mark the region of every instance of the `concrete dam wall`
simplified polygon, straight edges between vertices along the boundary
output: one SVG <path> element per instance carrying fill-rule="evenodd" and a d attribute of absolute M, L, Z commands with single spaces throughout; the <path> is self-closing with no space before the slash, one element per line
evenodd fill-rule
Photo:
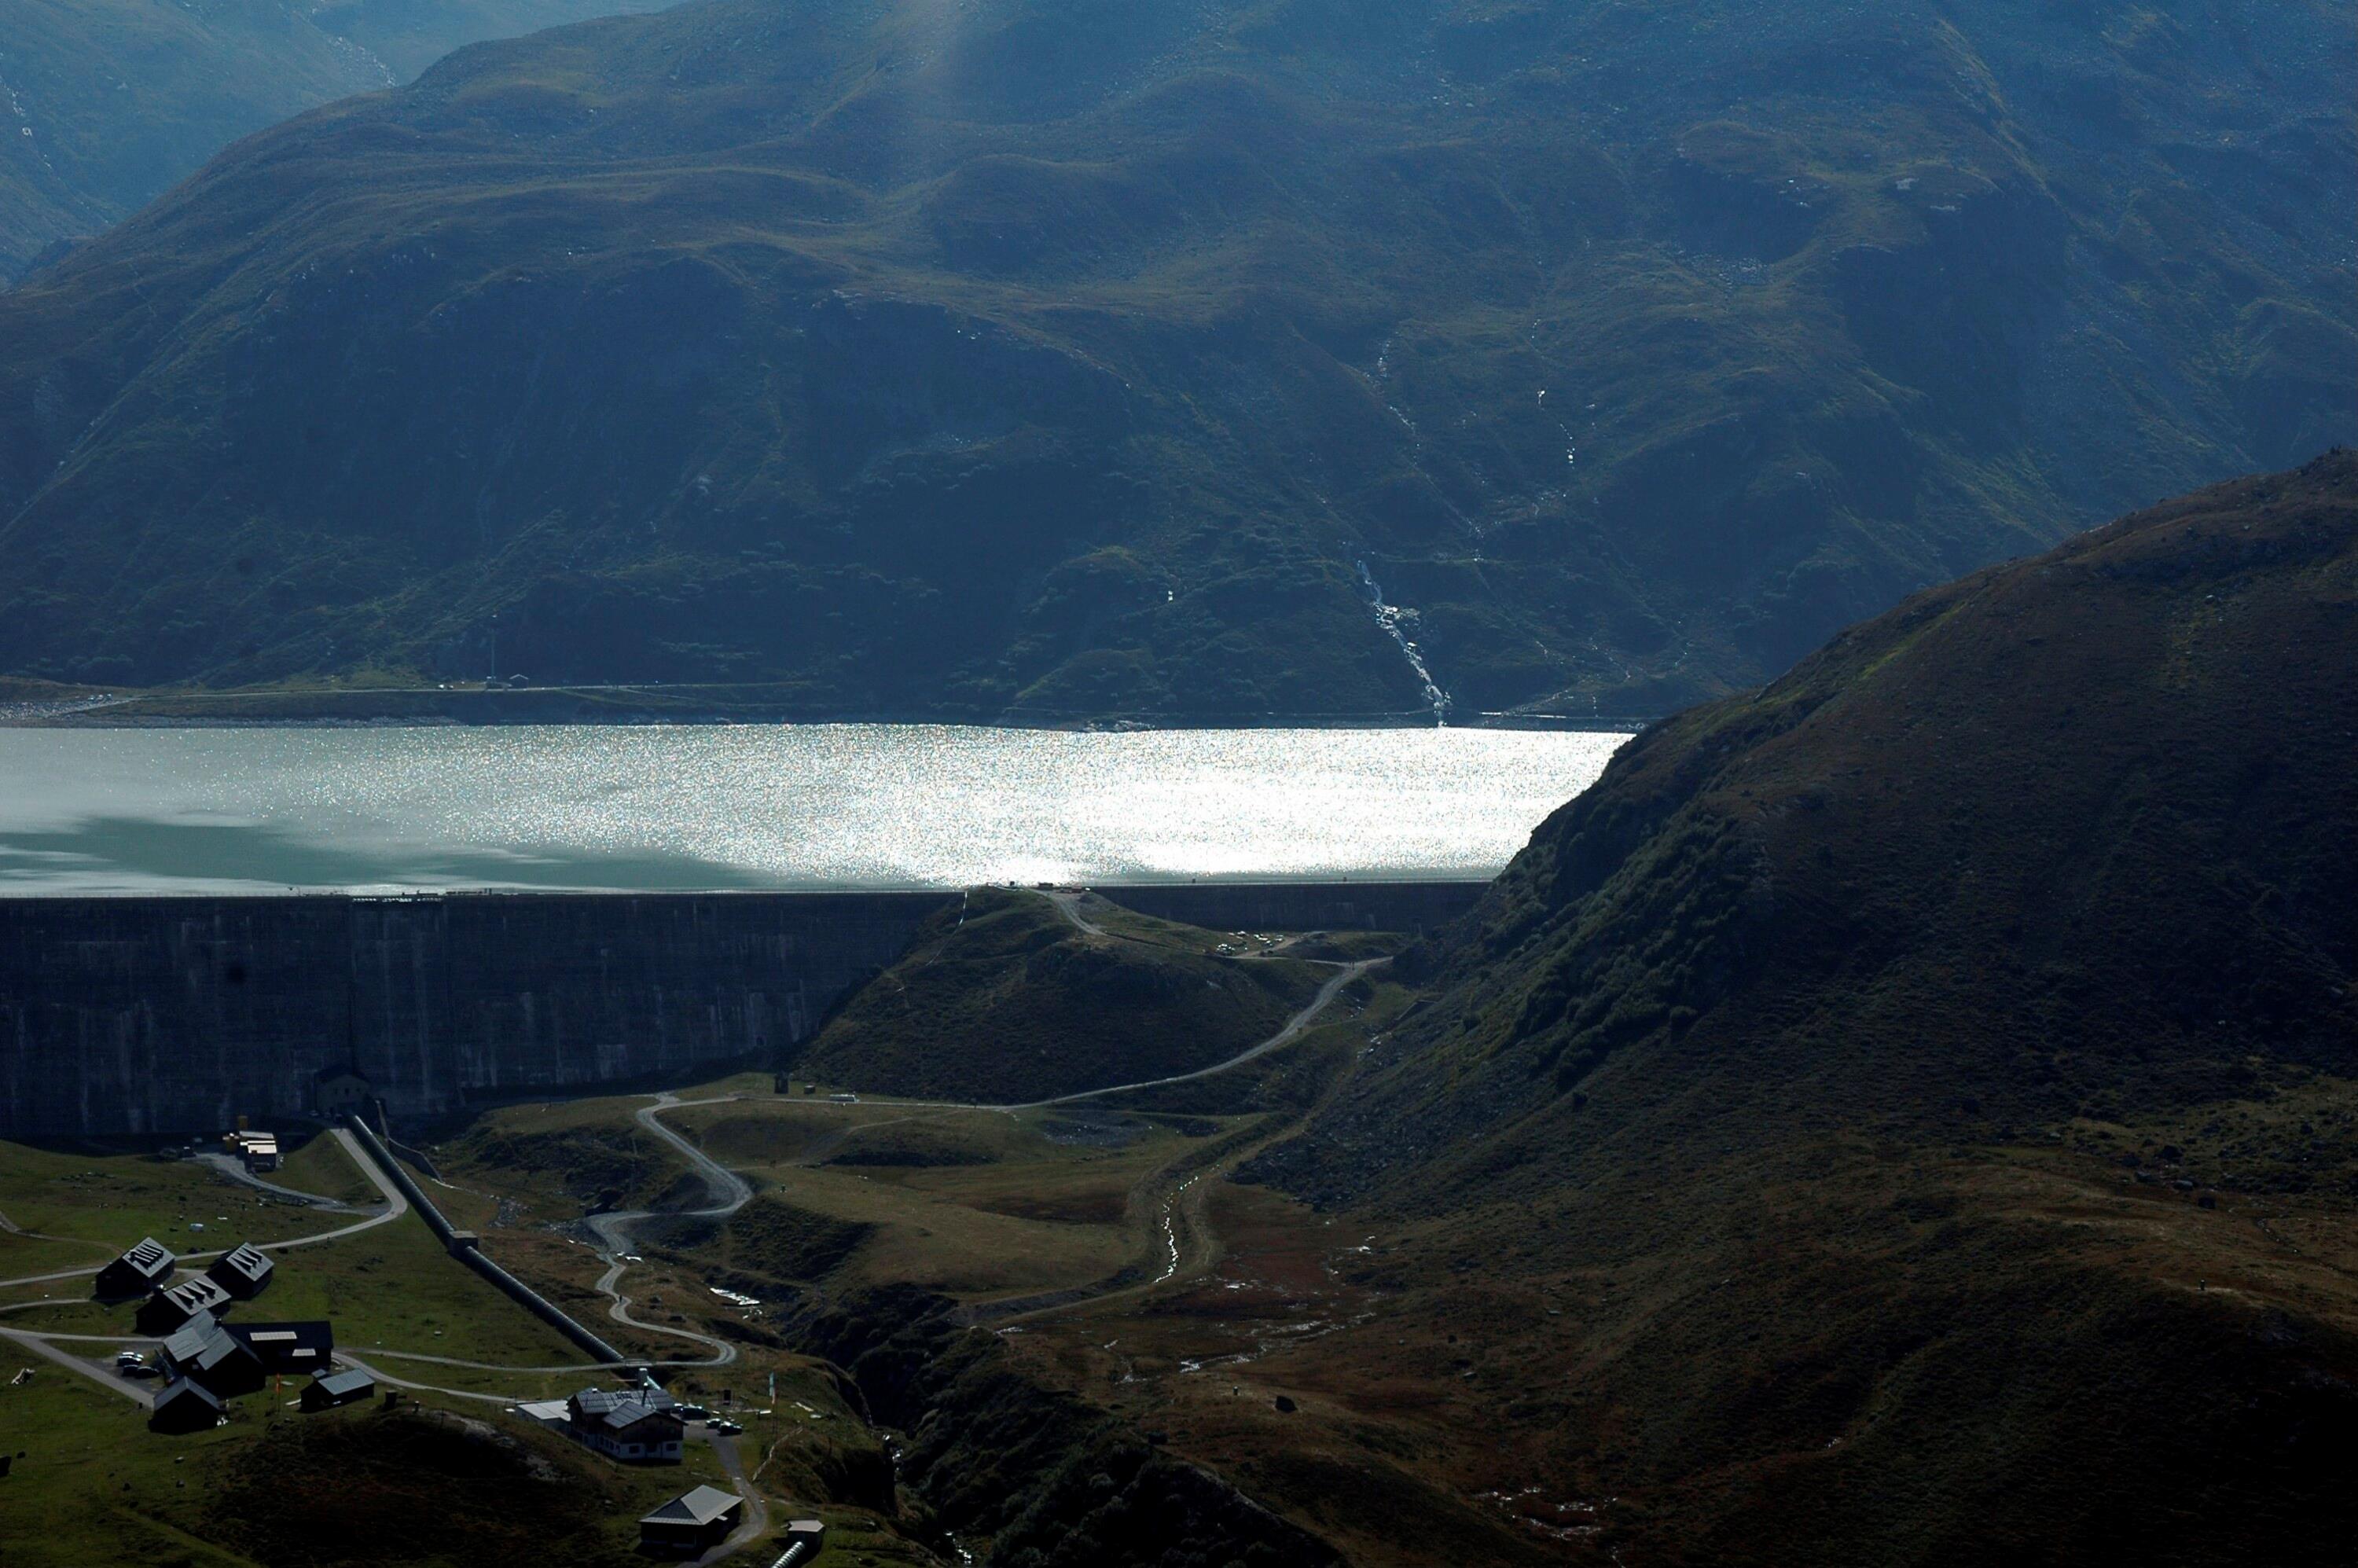
<path fill-rule="evenodd" d="M 838 997 L 901 952 L 923 919 L 957 898 L 954 892 L 780 895 L 463 894 L 394 899 L 341 897 L 0 900 L 0 1136 L 219 1131 L 241 1113 L 266 1119 L 309 1112 L 316 1074 L 349 1067 L 399 1117 L 441 1112 L 477 1099 L 681 1072 L 763 1052 L 806 1037 Z"/>
<path fill-rule="evenodd" d="M 356 1073 L 395 1119 L 442 1113 L 474 1102 L 636 1079 L 686 1076 L 806 1040 L 838 1000 L 903 950 L 919 925 L 957 892 L 676 894 L 463 893 L 390 898 L 341 896 L 0 899 L 0 1137 L 212 1133 L 248 1115 L 261 1120 L 315 1113 L 321 1074 Z M 1469 909 L 1482 883 L 1204 883 L 1099 890 L 1143 913 L 1219 929 L 1424 929 Z"/>

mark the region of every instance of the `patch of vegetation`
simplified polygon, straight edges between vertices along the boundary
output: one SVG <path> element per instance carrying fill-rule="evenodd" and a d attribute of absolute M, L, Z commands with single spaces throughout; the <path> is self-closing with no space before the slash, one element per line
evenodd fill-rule
<path fill-rule="evenodd" d="M 804 1208 L 774 1195 L 762 1193 L 725 1221 L 680 1219 L 648 1232 L 657 1244 L 675 1256 L 692 1249 L 735 1272 L 773 1282 L 805 1282 L 823 1281 L 849 1260 L 877 1230 L 873 1224 L 840 1218 Z"/>
<path fill-rule="evenodd" d="M 1212 956 L 1218 935 L 1151 922 L 1153 936 L 1084 932 L 1041 894 L 980 888 L 921 928 L 906 955 L 847 1000 L 809 1045 L 795 1071 L 872 1091 L 1012 1103 L 1191 1071 L 1235 1055 L 1273 1033 L 1315 994 L 1322 973 L 1290 959 L 1238 960 Z"/>
<path fill-rule="evenodd" d="M 637 1563 L 634 1521 L 616 1517 L 668 1480 L 620 1471 L 547 1434 L 527 1434 L 445 1411 L 363 1411 L 341 1419 L 275 1421 L 265 1436 L 236 1452 L 218 1483 L 211 1507 L 212 1533 L 274 1568 L 327 1568 L 330 1565 L 380 1563 L 429 1568 L 551 1559 L 619 1568 Z"/>
<path fill-rule="evenodd" d="M 701 1182 L 671 1146 L 612 1110 L 612 1102 L 590 1101 L 565 1105 L 506 1108 L 486 1113 L 459 1136 L 437 1147 L 436 1157 L 454 1176 L 475 1171 L 496 1172 L 518 1178 L 550 1200 L 568 1203 L 588 1213 L 622 1208 L 662 1209 L 684 1206 L 703 1191 Z"/>
<path fill-rule="evenodd" d="M 352 1220 L 236 1184 L 204 1164 L 139 1152 L 59 1149 L 0 1142 L 0 1279 L 96 1264 L 151 1234 L 181 1254 L 233 1248 L 250 1232 L 267 1239 L 286 1239 L 337 1227 Z M 343 1188 L 358 1176 L 347 1164 L 338 1178 L 331 1157 L 322 1152 L 312 1168 Z M 205 1226 L 203 1232 L 189 1231 L 190 1223 Z"/>

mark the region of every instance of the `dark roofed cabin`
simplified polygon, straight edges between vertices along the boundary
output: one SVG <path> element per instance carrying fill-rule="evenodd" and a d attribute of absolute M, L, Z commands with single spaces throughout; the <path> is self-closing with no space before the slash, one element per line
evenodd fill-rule
<path fill-rule="evenodd" d="M 93 1293 L 101 1301 L 126 1301 L 146 1296 L 170 1279 L 177 1260 L 173 1253 L 152 1237 L 147 1238 L 99 1271 L 94 1281 Z"/>
<path fill-rule="evenodd" d="M 135 1322 L 141 1333 L 159 1336 L 172 1335 L 200 1314 L 216 1314 L 233 1302 L 230 1293 L 209 1277 L 199 1276 L 157 1292 L 136 1312 Z"/>
<path fill-rule="evenodd" d="M 349 1369 L 318 1377 L 301 1391 L 300 1405 L 305 1411 L 315 1411 L 367 1400 L 373 1396 L 376 1387 L 373 1378 L 361 1370 Z"/>
<path fill-rule="evenodd" d="M 697 1556 L 725 1541 L 741 1519 L 742 1499 L 734 1494 L 708 1486 L 701 1486 L 659 1507 L 640 1519 L 640 1546 L 643 1551 L 683 1556 Z"/>
<path fill-rule="evenodd" d="M 219 1424 L 226 1411 L 221 1399 L 193 1380 L 180 1379 L 165 1386 L 154 1398 L 149 1429 L 161 1433 L 180 1433 L 210 1430 Z"/>
<path fill-rule="evenodd" d="M 246 1346 L 265 1369 L 272 1373 L 295 1372 L 315 1374 L 330 1368 L 334 1346 L 332 1325 L 325 1320 L 228 1325 L 227 1332 Z"/>
<path fill-rule="evenodd" d="M 233 1298 L 242 1301 L 252 1300 L 267 1289 L 275 1275 L 275 1266 L 272 1260 L 251 1243 L 243 1243 L 216 1260 L 206 1271 L 206 1277 L 220 1286 Z"/>
<path fill-rule="evenodd" d="M 265 1379 L 262 1363 L 253 1351 L 217 1323 L 207 1322 L 200 1331 L 193 1325 L 165 1342 L 165 1361 L 174 1376 L 199 1384 L 218 1399 L 225 1400 L 259 1390 Z"/>

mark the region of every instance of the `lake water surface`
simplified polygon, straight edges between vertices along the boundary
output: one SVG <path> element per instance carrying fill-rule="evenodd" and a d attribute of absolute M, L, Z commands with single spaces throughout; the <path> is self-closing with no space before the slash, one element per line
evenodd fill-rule
<path fill-rule="evenodd" d="M 990 881 L 1486 877 L 1499 869 L 1549 812 L 1593 782 L 1624 734 L 1471 730 L 1222 730 L 1100 734 L 922 725 L 0 730 L 0 894 L 510 887 L 626 890 L 961 886 Z"/>

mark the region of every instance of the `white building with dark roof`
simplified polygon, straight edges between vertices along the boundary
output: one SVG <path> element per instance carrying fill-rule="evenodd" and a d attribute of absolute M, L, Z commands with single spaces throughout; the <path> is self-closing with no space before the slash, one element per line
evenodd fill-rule
<path fill-rule="evenodd" d="M 567 1400 L 567 1433 L 593 1450 L 620 1460 L 637 1463 L 678 1463 L 682 1459 L 685 1426 L 671 1395 L 660 1390 L 581 1390 Z"/>

